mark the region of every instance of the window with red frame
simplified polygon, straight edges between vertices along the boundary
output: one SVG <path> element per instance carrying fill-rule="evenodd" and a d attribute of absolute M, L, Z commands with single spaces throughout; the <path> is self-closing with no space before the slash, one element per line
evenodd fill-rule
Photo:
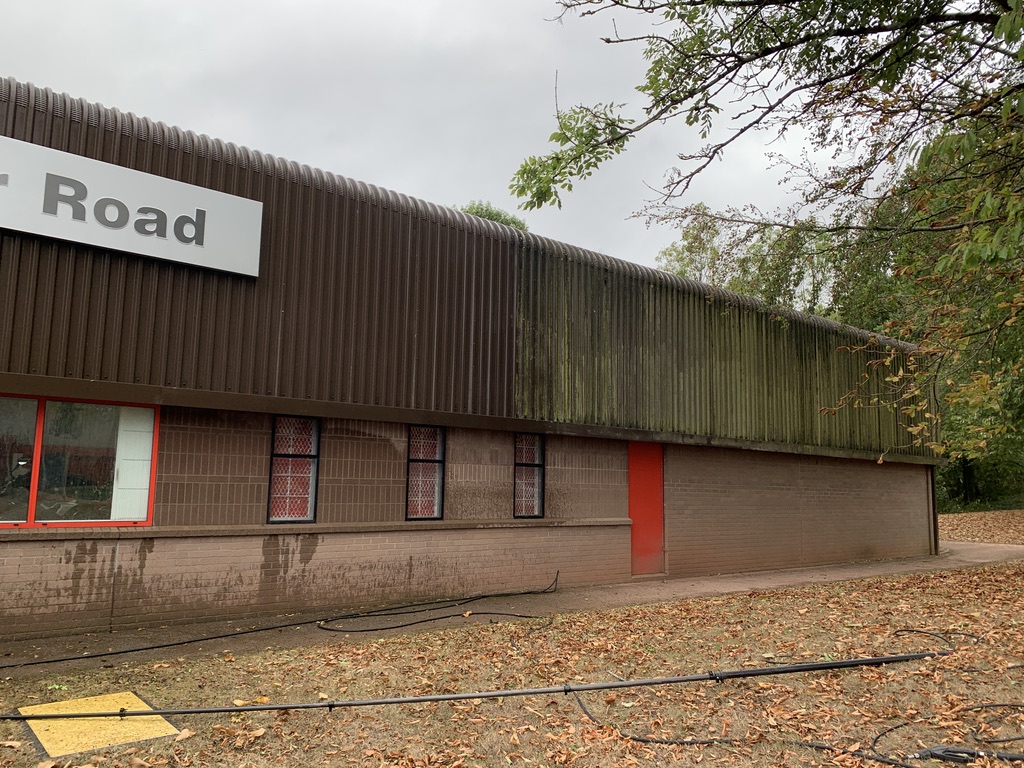
<path fill-rule="evenodd" d="M 316 498 L 318 473 L 320 425 L 318 420 L 314 418 L 277 416 L 274 421 L 268 517 L 268 522 L 315 522 Z"/>
<path fill-rule="evenodd" d="M 441 519 L 443 515 L 443 499 L 445 448 L 445 434 L 443 428 L 435 427 L 409 426 L 408 442 L 407 502 L 406 515 L 407 519 Z"/>
<path fill-rule="evenodd" d="M 528 518 L 544 517 L 544 436 L 539 434 L 515 434 L 514 516 Z"/>
<path fill-rule="evenodd" d="M 148 524 L 151 520 L 158 414 L 156 407 L 134 406 L 0 395 L 0 526 L 38 527 Z"/>

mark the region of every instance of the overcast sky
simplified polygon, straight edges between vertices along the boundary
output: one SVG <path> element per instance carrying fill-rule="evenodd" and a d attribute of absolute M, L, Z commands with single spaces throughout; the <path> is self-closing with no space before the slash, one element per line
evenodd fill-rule
<path fill-rule="evenodd" d="M 660 185 L 677 152 L 697 147 L 697 139 L 680 124 L 637 140 L 629 150 L 564 196 L 563 208 L 519 213 L 507 187 L 522 158 L 547 152 L 557 101 L 564 108 L 580 103 L 639 101 L 633 89 L 645 73 L 639 48 L 606 44 L 599 38 L 613 34 L 611 17 L 557 19 L 555 0 L 280 0 L 181 0 L 164 4 L 130 0 L 6 0 L 3 9 L 4 44 L 0 49 L 1 74 L 441 204 L 460 205 L 479 198 L 523 217 L 532 232 L 652 267 L 658 251 L 674 240 L 673 232 L 631 217 Z M 772 208 L 780 197 L 756 137 L 702 181 L 693 198 L 715 207 L 752 202 Z M 627 16 L 620 25 L 640 22 Z"/>

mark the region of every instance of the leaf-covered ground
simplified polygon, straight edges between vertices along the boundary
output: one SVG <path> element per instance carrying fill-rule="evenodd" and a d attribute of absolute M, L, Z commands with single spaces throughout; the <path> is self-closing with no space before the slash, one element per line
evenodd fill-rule
<path fill-rule="evenodd" d="M 939 515 L 940 539 L 950 540 L 1024 545 L 1024 510 L 1003 510 Z"/>
<path fill-rule="evenodd" d="M 303 647 L 235 653 L 229 641 L 218 641 L 217 652 L 179 649 L 160 659 L 117 657 L 86 671 L 36 666 L 0 681 L 0 712 L 42 702 L 131 690 L 158 708 L 303 703 L 610 682 L 924 651 L 956 649 L 947 655 L 884 666 L 610 690 L 424 704 L 380 705 L 346 709 L 174 716 L 184 735 L 51 761 L 36 749 L 23 723 L 0 722 L 0 766 L 70 765 L 136 768 L 155 766 L 601 766 L 623 765 L 874 766 L 877 755 L 912 765 L 939 765 L 909 756 L 925 747 L 942 744 L 989 751 L 1024 752 L 1024 741 L 990 742 L 1024 736 L 1024 562 L 999 566 L 762 591 L 542 619 L 467 624 L 441 630 L 374 638 L 324 633 L 324 641 Z M 994 512 L 955 516 L 958 534 L 965 537 L 969 519 L 988 531 Z M 653 743 L 649 740 L 709 740 L 703 745 Z M 972 765 L 1008 765 L 985 757 Z M 1014 705 L 973 709 L 984 702 Z"/>

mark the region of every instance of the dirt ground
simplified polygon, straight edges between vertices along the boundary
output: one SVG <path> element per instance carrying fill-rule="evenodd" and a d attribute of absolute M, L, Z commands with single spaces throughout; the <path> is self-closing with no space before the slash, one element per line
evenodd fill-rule
<path fill-rule="evenodd" d="M 213 625 L 0 645 L 0 712 L 13 713 L 22 706 L 130 690 L 158 709 L 281 705 L 278 711 L 171 715 L 182 734 L 50 760 L 22 722 L 0 721 L 0 766 L 208 766 L 346 765 L 405 766 L 573 765 L 582 766 L 689 764 L 770 766 L 838 765 L 929 764 L 911 755 L 935 744 L 985 751 L 1024 752 L 1024 589 L 1024 550 L 951 543 L 989 541 L 1024 546 L 1024 511 L 961 514 L 939 518 L 944 555 L 931 559 L 631 585 L 506 598 L 335 622 L 336 633 L 308 624 L 141 652 L 98 657 L 97 652 L 182 640 L 190 632 L 247 630 L 263 624 Z M 792 670 L 793 665 L 921 652 L 941 654 L 902 663 L 821 671 Z M 505 690 L 501 697 L 348 707 L 354 701 Z M 718 680 L 708 671 L 782 670 L 788 673 Z M 639 686 L 631 681 L 704 674 L 707 680 Z M 576 693 L 571 688 L 602 683 L 619 686 Z M 79 659 L 53 664 L 33 663 L 64 655 Z M 312 617 L 277 617 L 286 624 Z M 556 687 L 557 693 L 518 693 Z"/>

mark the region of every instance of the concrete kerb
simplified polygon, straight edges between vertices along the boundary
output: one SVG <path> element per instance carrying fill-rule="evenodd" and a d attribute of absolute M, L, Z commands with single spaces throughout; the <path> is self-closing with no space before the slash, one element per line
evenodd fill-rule
<path fill-rule="evenodd" d="M 567 589 L 550 595 L 528 596 L 535 605 L 543 604 L 552 614 L 583 610 L 597 610 L 731 593 L 843 581 L 880 576 L 958 569 L 1024 559 L 1024 546 L 965 542 L 941 541 L 939 555 L 892 560 L 863 562 L 671 579 L 650 579 L 624 584 Z"/>

